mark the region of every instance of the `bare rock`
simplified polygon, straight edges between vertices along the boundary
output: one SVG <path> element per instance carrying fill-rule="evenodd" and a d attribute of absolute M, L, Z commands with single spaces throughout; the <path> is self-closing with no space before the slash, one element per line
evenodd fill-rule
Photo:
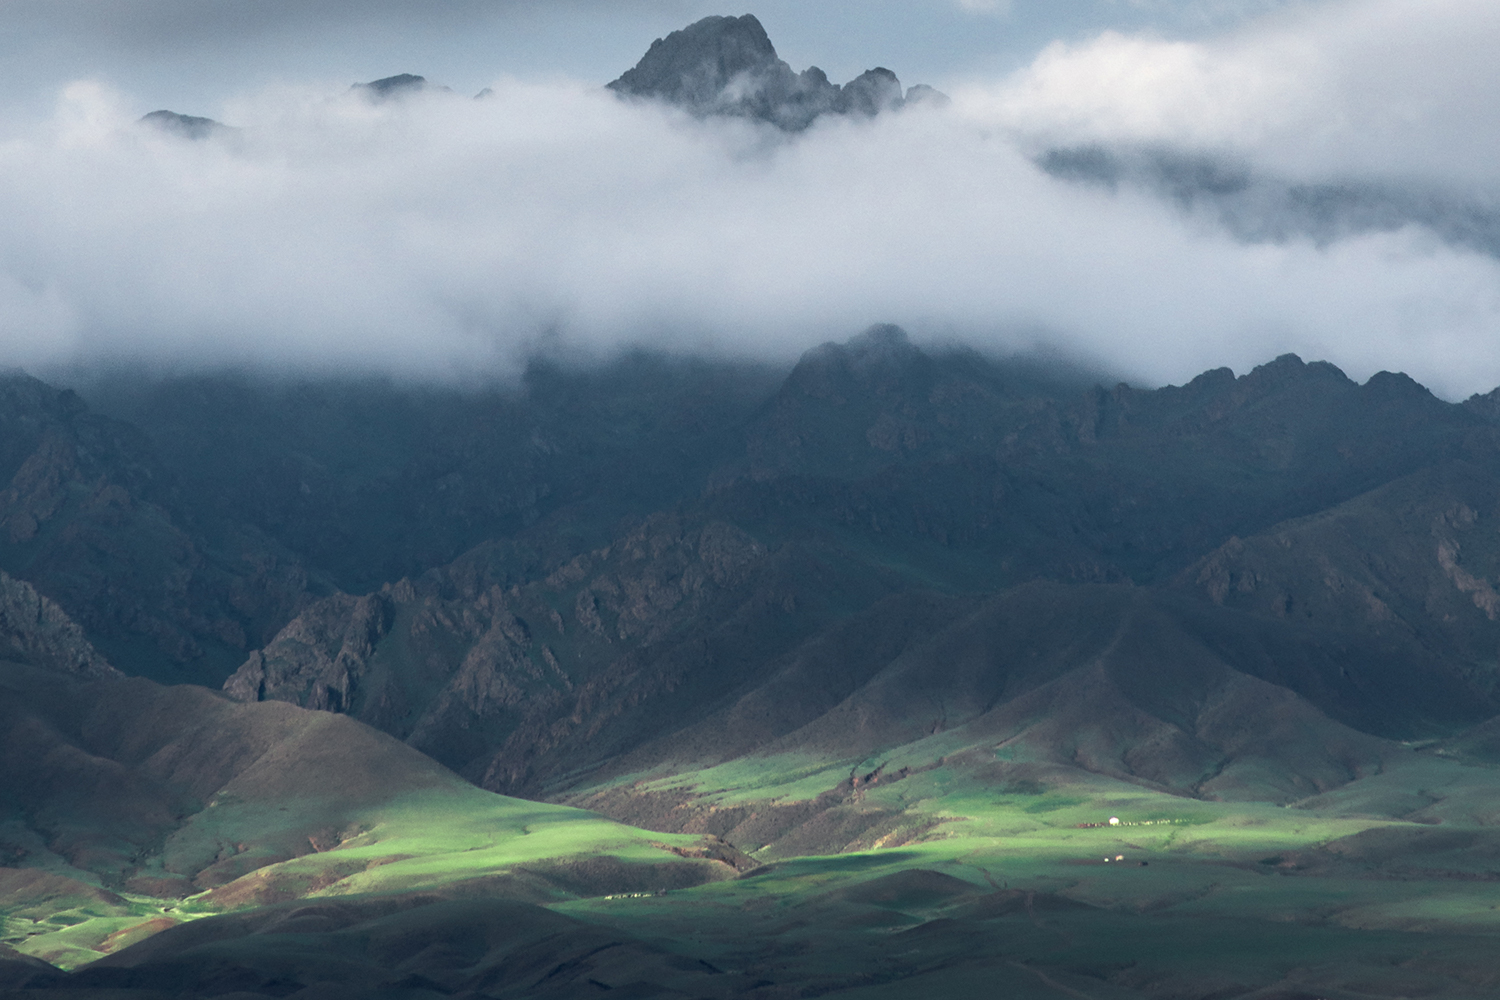
<path fill-rule="evenodd" d="M 120 675 L 88 641 L 81 630 L 55 602 L 37 592 L 29 583 L 15 579 L 0 570 L 0 656 L 90 679 Z"/>
<path fill-rule="evenodd" d="M 637 65 L 607 86 L 621 95 L 667 101 L 700 116 L 715 115 L 742 117 L 766 122 L 788 131 L 800 131 L 825 114 L 869 117 L 904 106 L 907 100 L 895 73 L 882 67 L 870 70 L 842 87 L 829 81 L 824 71 L 815 66 L 798 73 L 779 57 L 760 22 L 749 14 L 739 17 L 710 16 L 654 42 Z M 912 88 L 924 102 L 938 104 L 936 90 Z"/>

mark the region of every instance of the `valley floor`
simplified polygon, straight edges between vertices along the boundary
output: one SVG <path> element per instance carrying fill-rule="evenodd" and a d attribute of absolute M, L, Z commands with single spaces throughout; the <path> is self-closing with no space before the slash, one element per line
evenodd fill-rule
<path fill-rule="evenodd" d="M 602 798 L 659 810 L 670 799 L 677 828 L 694 829 L 760 815 L 778 839 L 744 854 L 710 833 L 649 833 L 576 811 L 452 788 L 391 803 L 367 815 L 364 832 L 181 900 L 90 887 L 79 870 L 69 899 L 60 874 L 50 889 L 6 910 L 0 996 L 17 998 L 322 997 L 846 997 L 1280 998 L 1491 997 L 1500 991 L 1500 768 L 1441 745 L 1401 747 L 1384 768 L 1323 795 L 1285 804 L 1200 801 L 1053 764 L 1001 761 L 1007 781 L 936 739 L 907 749 L 903 760 L 810 764 L 806 759 L 769 757 L 661 779 L 621 778 Z M 797 842 L 825 845 L 853 833 L 843 852 L 798 853 Z M 63 974 L 36 957 L 76 969 Z"/>

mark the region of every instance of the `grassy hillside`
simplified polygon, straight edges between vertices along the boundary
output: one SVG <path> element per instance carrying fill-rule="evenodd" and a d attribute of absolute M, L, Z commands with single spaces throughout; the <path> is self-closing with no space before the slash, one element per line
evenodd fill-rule
<path fill-rule="evenodd" d="M 700 838 L 647 834 L 577 809 L 506 798 L 479 790 L 401 743 L 345 717 L 275 703 L 240 705 L 199 687 L 164 688 L 143 679 L 77 680 L 39 669 L 0 664 L 0 775 L 0 913 L 5 921 L 0 940 L 17 951 L 67 967 L 87 963 L 167 927 L 207 915 L 305 897 L 426 890 L 543 901 L 585 894 L 676 888 L 734 874 L 732 866 L 691 856 Z"/>

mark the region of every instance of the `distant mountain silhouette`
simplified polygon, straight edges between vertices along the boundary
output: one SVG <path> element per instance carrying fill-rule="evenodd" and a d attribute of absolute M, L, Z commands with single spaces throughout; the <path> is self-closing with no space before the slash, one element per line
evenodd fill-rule
<path fill-rule="evenodd" d="M 190 140 L 202 140 L 231 128 L 210 118 L 186 115 L 168 110 L 157 110 L 147 114 L 140 119 L 140 123 L 148 125 Z"/>
<path fill-rule="evenodd" d="M 728 115 L 761 120 L 790 131 L 805 129 L 820 116 L 828 114 L 870 117 L 903 106 L 906 102 L 942 100 L 930 87 L 916 87 L 904 95 L 897 75 L 881 66 L 867 71 L 841 87 L 831 82 L 823 71 L 815 66 L 798 73 L 779 57 L 759 20 L 749 14 L 739 17 L 711 16 L 655 41 L 637 65 L 607 86 L 621 95 L 662 100 L 701 115 Z"/>
<path fill-rule="evenodd" d="M 380 101 L 394 99 L 407 94 L 433 90 L 449 92 L 451 88 L 430 83 L 423 76 L 405 73 L 368 82 L 354 84 L 351 89 L 364 94 L 373 100 Z"/>

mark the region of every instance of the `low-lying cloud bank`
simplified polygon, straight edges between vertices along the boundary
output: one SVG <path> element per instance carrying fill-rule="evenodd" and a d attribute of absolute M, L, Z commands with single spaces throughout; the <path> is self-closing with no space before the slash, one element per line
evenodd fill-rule
<path fill-rule="evenodd" d="M 1435 0 L 1417 13 L 1404 3 L 1329 4 L 1207 44 L 1104 36 L 1082 46 L 1049 48 L 1021 75 L 953 88 L 952 107 L 919 106 L 868 121 L 825 120 L 793 138 L 741 121 L 703 120 L 580 84 L 499 80 L 485 99 L 431 90 L 380 103 L 333 83 L 255 93 L 213 113 L 235 127 L 196 141 L 140 125 L 128 98 L 86 81 L 68 87 L 46 126 L 4 127 L 0 148 L 0 364 L 41 368 L 129 359 L 174 366 L 236 365 L 453 377 L 509 368 L 541 342 L 601 351 L 625 343 L 780 358 L 879 321 L 902 323 L 918 335 L 1008 349 L 1044 342 L 1147 382 L 1179 381 L 1218 364 L 1242 370 L 1287 350 L 1336 362 L 1356 377 L 1398 368 L 1451 397 L 1500 385 L 1500 259 L 1468 230 L 1493 224 L 1500 123 L 1490 112 L 1500 91 L 1500 11 L 1476 0 Z M 1286 192 L 1307 188 L 1376 192 L 1402 209 L 1363 210 L 1334 226 L 1256 225 L 1257 212 L 1287 214 Z M 1148 167 L 1165 156 L 1204 166 L 1187 199 Z M 1051 150 L 1085 151 L 1117 166 L 1108 176 L 1057 169 Z"/>

